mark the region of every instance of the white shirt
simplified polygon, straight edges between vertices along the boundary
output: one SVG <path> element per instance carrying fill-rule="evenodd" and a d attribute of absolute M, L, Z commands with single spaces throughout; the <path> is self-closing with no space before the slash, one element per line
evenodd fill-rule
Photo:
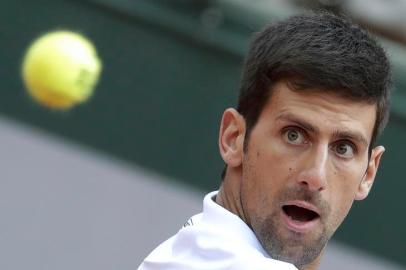
<path fill-rule="evenodd" d="M 297 270 L 297 268 L 291 264 L 270 258 L 261 245 L 252 231 L 239 217 L 217 204 L 213 199 L 217 194 L 217 190 L 206 195 L 203 202 L 203 212 L 194 216 L 187 221 L 183 227 L 178 233 L 160 245 L 143 261 L 138 270 L 238 270 Z"/>

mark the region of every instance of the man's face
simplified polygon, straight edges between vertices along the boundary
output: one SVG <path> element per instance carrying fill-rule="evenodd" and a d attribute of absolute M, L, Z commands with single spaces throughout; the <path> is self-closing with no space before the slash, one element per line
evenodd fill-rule
<path fill-rule="evenodd" d="M 291 90 L 282 82 L 275 85 L 271 99 L 264 108 L 248 139 L 248 144 L 243 153 L 241 175 L 241 203 L 246 223 L 250 226 L 265 249 L 272 258 L 290 262 L 299 267 L 313 262 L 320 254 L 327 242 L 348 213 L 354 200 L 366 198 L 372 184 L 383 149 L 378 147 L 372 151 L 371 160 L 368 159 L 368 148 L 375 122 L 376 106 L 344 99 L 332 93 L 308 90 L 299 92 Z"/>

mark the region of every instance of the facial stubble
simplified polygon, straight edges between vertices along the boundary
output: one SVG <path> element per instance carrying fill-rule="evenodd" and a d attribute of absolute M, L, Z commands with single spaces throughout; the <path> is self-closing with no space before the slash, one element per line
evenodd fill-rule
<path fill-rule="evenodd" d="M 300 268 L 313 262 L 320 254 L 326 245 L 332 234 L 329 230 L 325 219 L 330 211 L 328 205 L 317 196 L 313 195 L 304 189 L 296 188 L 286 188 L 276 196 L 273 200 L 274 211 L 267 217 L 253 217 L 250 224 L 260 243 L 271 258 L 291 263 Z M 307 239 L 304 234 L 288 230 L 282 223 L 281 214 L 283 202 L 286 202 L 290 200 L 303 200 L 309 202 L 318 207 L 320 211 L 320 225 L 321 231 L 317 234 L 313 235 L 311 239 Z"/>

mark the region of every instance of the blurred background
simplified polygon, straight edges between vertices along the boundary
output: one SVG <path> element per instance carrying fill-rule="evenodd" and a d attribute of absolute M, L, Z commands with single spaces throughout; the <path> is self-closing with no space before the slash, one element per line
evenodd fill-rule
<path fill-rule="evenodd" d="M 390 55 L 393 64 L 395 89 L 393 96 L 391 120 L 381 140 L 387 150 L 373 191 L 365 202 L 357 203 L 329 246 L 320 269 L 406 269 L 406 224 L 404 195 L 406 188 L 403 173 L 406 131 L 406 2 L 402 0 L 322 0 L 59 0 L 2 0 L 0 12 L 0 173 L 0 269 L 52 270 L 57 269 L 136 269 L 144 257 L 158 244 L 176 232 L 190 216 L 200 211 L 204 194 L 218 188 L 223 164 L 218 153 L 217 138 L 220 117 L 225 108 L 235 105 L 242 62 L 251 34 L 270 22 L 309 9 L 324 9 L 347 15 L 377 35 Z M 27 47 L 38 35 L 57 29 L 68 29 L 81 32 L 93 41 L 103 62 L 102 76 L 95 93 L 89 102 L 64 112 L 51 111 L 33 102 L 24 89 L 20 73 L 22 58 Z"/>

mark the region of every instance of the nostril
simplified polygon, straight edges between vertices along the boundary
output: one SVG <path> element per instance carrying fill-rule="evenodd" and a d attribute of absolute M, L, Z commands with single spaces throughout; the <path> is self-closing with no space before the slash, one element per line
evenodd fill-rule
<path fill-rule="evenodd" d="M 299 185 L 303 187 L 313 191 L 323 191 L 325 188 L 324 181 L 323 181 L 316 179 L 311 179 L 309 180 L 303 180 L 299 181 Z"/>
<path fill-rule="evenodd" d="M 308 186 L 309 185 L 307 181 L 300 181 L 300 184 L 304 186 Z"/>

